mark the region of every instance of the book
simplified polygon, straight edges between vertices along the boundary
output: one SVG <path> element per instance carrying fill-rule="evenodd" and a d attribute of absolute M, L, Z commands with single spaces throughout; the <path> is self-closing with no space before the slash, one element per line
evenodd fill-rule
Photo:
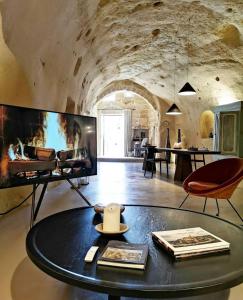
<path fill-rule="evenodd" d="M 112 240 L 108 242 L 108 243 L 103 251 L 100 255 L 97 261 L 97 265 L 101 265 L 119 267 L 126 268 L 141 269 L 145 269 L 148 253 L 148 245 L 144 244 L 139 244 L 129 243 L 118 241 Z"/>
<path fill-rule="evenodd" d="M 199 227 L 191 228 L 173 230 L 152 232 L 152 237 L 155 242 L 160 245 L 172 255 L 177 259 L 186 258 L 196 256 L 207 255 L 215 253 L 221 253 L 230 250 L 230 243 L 229 243 L 207 231 Z"/>

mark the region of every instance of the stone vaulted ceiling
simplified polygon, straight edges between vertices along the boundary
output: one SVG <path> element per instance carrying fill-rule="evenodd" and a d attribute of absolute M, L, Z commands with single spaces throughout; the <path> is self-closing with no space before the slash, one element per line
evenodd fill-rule
<path fill-rule="evenodd" d="M 9 0 L 3 2 L 1 6 L 4 36 L 7 44 L 23 67 L 25 71 L 33 91 L 35 106 L 61 110 L 65 110 L 66 100 L 69 96 L 76 104 L 76 111 L 89 112 L 92 105 L 108 85 L 117 82 L 127 80 L 143 87 L 145 91 L 165 100 L 169 104 L 176 102 L 183 110 L 188 112 L 189 118 L 193 118 L 194 113 L 226 101 L 243 100 L 243 42 L 242 38 L 243 28 L 243 0 L 192 1 L 148 0 L 46 0 Z M 174 96 L 174 90 L 177 92 L 187 80 L 187 60 L 189 60 L 189 81 L 197 91 L 197 95 L 188 99 L 181 96 Z"/>

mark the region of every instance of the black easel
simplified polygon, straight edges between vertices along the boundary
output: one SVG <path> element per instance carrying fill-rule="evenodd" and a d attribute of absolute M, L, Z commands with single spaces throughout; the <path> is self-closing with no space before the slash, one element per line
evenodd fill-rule
<path fill-rule="evenodd" d="M 48 182 L 47 182 L 43 184 L 42 190 L 38 201 L 36 206 L 35 207 L 36 197 L 36 191 L 39 185 L 40 184 L 33 184 L 32 199 L 31 209 L 30 228 L 32 228 L 36 219 L 41 205 L 48 185 Z M 67 181 L 72 187 L 80 196 L 87 204 L 88 206 L 92 206 L 91 204 L 88 200 L 79 190 L 73 183 L 70 179 L 66 178 Z"/>

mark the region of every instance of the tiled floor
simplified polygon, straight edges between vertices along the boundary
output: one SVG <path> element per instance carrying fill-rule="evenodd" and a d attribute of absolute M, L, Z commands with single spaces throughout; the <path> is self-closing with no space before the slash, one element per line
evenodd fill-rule
<path fill-rule="evenodd" d="M 35 267 L 27 256 L 25 249 L 25 238 L 29 228 L 30 206 L 26 205 L 9 214 L 0 218 L 0 300 L 57 300 L 106 299 L 104 295 L 92 293 L 77 289 L 54 279 L 45 274 Z M 158 174 L 152 179 L 148 178 L 144 178 L 141 168 L 141 163 L 107 162 L 100 162 L 99 167 L 98 176 L 89 177 L 89 185 L 81 187 L 83 194 L 94 204 L 100 202 L 106 203 L 111 202 L 163 205 L 177 207 L 185 195 L 185 193 L 180 185 L 174 184 L 172 176 L 168 180 L 163 172 L 162 177 Z M 72 190 L 67 182 L 63 182 L 59 185 L 55 185 L 47 190 L 38 218 L 41 219 L 56 212 L 79 206 L 84 204 L 81 198 Z M 227 203 L 221 200 L 220 205 L 221 217 L 226 218 L 239 224 L 239 220 Z M 231 200 L 243 215 L 243 184 L 237 188 Z M 184 207 L 196 210 L 202 210 L 204 200 L 192 197 L 186 202 Z M 241 300 L 243 292 L 243 284 L 232 289 L 230 295 L 230 300 Z M 214 199 L 210 199 L 206 210 L 211 213 L 216 213 L 216 207 Z M 173 176 L 173 167 L 170 172 Z"/>

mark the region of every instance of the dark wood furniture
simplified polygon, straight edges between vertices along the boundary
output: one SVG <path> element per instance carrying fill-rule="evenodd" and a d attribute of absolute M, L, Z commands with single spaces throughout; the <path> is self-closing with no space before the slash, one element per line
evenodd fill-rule
<path fill-rule="evenodd" d="M 203 163 L 203 165 L 207 164 L 205 162 L 205 155 L 203 154 L 202 153 L 201 158 L 199 158 L 195 155 L 197 154 L 193 154 L 192 156 L 191 154 L 191 161 L 194 165 L 195 171 L 197 168 L 197 163 Z"/>
<path fill-rule="evenodd" d="M 192 164 L 191 155 L 195 155 L 199 154 L 206 155 L 220 154 L 220 151 L 199 150 L 178 149 L 170 148 L 161 148 L 157 147 L 158 152 L 170 152 L 176 154 L 177 154 L 176 164 L 176 168 L 174 178 L 175 181 L 184 181 L 188 175 L 192 174 Z"/>
<path fill-rule="evenodd" d="M 36 219 L 43 200 L 47 187 L 49 182 L 48 181 L 44 183 L 43 184 L 42 189 L 38 200 L 36 204 L 37 188 L 38 188 L 40 184 L 33 184 L 32 192 L 30 193 L 24 201 L 31 197 L 32 198 L 31 205 L 30 227 L 30 228 L 33 226 Z M 71 188 L 77 192 L 81 198 L 85 201 L 87 205 L 91 206 L 91 204 L 88 200 L 80 191 L 69 178 L 66 178 L 66 181 L 70 184 Z"/>
<path fill-rule="evenodd" d="M 166 155 L 164 156 L 166 157 L 156 157 L 156 154 L 159 153 L 159 152 L 155 146 L 147 146 L 146 149 L 144 159 L 144 176 L 146 176 L 146 172 L 149 171 L 151 171 L 151 178 L 153 178 L 154 171 L 155 173 L 156 171 L 156 163 L 158 162 L 160 166 L 160 174 L 162 174 L 162 162 L 165 162 L 166 166 L 166 170 L 167 178 L 169 175 L 168 165 L 170 162 L 170 157 Z"/>
<path fill-rule="evenodd" d="M 103 293 L 110 294 L 109 299 L 118 299 L 123 296 L 142 298 L 172 298 L 176 299 L 189 296 L 196 296 L 192 300 L 213 299 L 226 300 L 229 293 L 228 289 L 243 282 L 243 257 L 242 253 L 243 235 L 242 228 L 224 220 L 208 215 L 180 209 L 152 206 L 129 205 L 122 214 L 122 222 L 128 224 L 131 230 L 120 236 L 103 236 L 96 232 L 95 225 L 102 222 L 100 214 L 95 214 L 92 207 L 80 208 L 64 211 L 48 217 L 39 222 L 29 231 L 26 241 L 26 247 L 29 257 L 38 267 L 51 276 L 62 281 L 75 286 Z M 151 231 L 168 230 L 193 227 L 201 227 L 231 243 L 230 244 L 230 253 L 213 255 L 204 257 L 175 261 L 166 251 L 154 244 L 151 237 Z M 101 266 L 96 265 L 97 255 L 92 263 L 85 263 L 84 258 L 87 251 L 92 245 L 99 245 L 99 254 L 110 239 L 117 239 L 133 243 L 147 243 L 149 247 L 149 254 L 145 271 Z"/>

